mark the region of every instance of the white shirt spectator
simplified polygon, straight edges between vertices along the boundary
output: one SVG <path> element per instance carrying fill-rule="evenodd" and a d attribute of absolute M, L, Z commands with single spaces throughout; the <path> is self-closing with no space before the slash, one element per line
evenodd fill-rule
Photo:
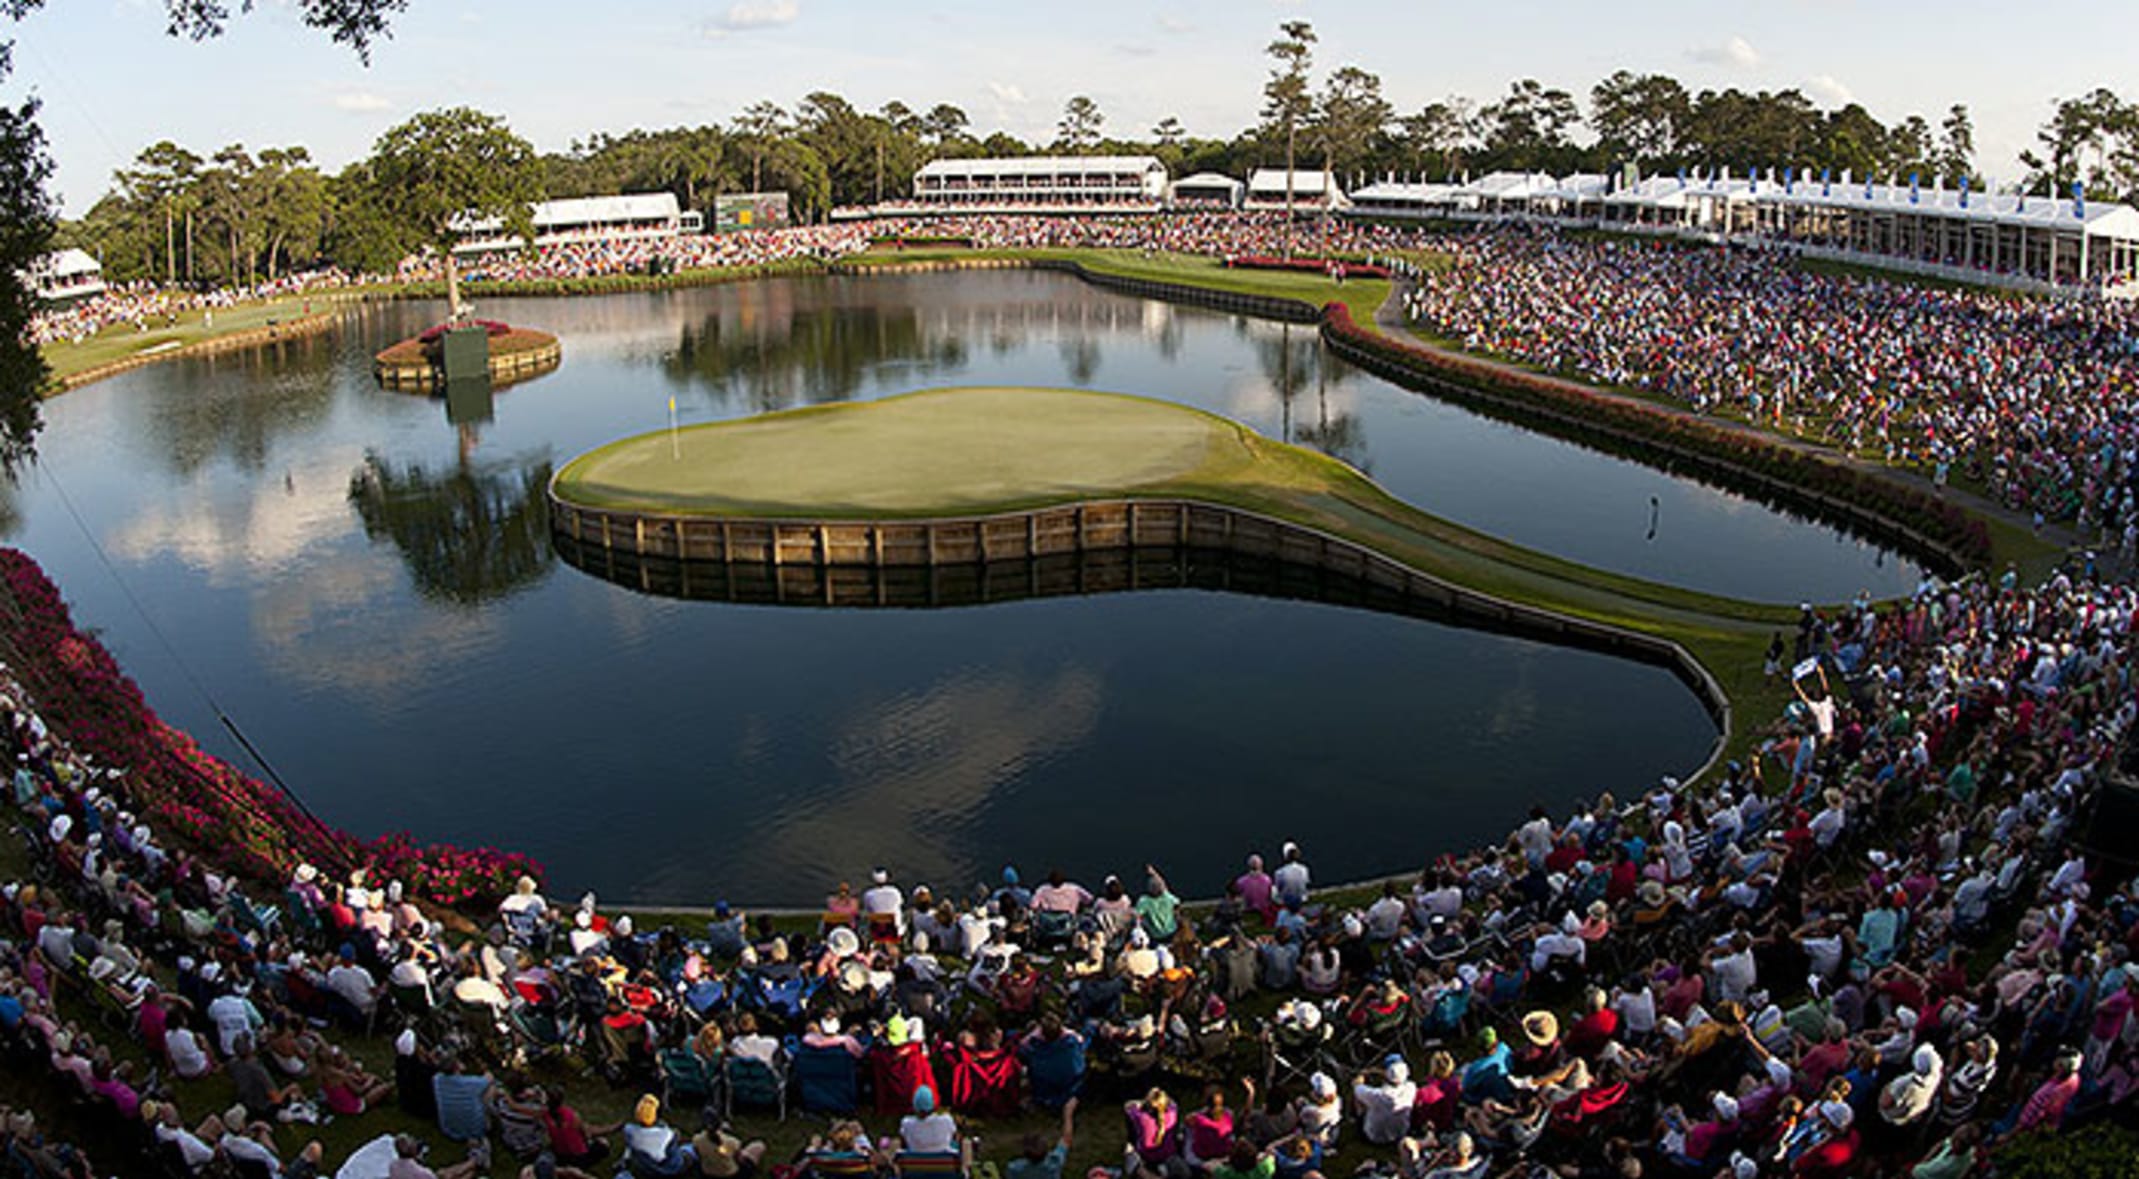
<path fill-rule="evenodd" d="M 1717 999 L 1743 1002 L 1755 985 L 1756 967 L 1752 951 L 1748 949 L 1716 957 L 1711 960 L 1712 981 Z"/>
<path fill-rule="evenodd" d="M 1579 965 L 1586 964 L 1586 944 L 1578 935 L 1556 928 L 1549 932 L 1540 935 L 1534 944 L 1531 960 L 1532 969 L 1541 971 L 1549 968 L 1555 959 L 1570 959 Z"/>
<path fill-rule="evenodd" d="M 1369 1142 L 1386 1145 L 1396 1142 L 1409 1132 L 1410 1119 L 1418 1088 L 1409 1078 L 1408 1068 L 1394 1064 L 1386 1081 L 1379 1085 L 1362 1082 L 1355 1085 L 1354 1097 L 1362 1112 L 1362 1133 Z"/>
<path fill-rule="evenodd" d="M 215 1158 L 215 1149 L 189 1130 L 182 1127 L 171 1127 L 159 1124 L 155 1129 L 156 1136 L 160 1142 L 176 1144 L 185 1164 L 190 1170 L 198 1172 Z"/>
<path fill-rule="evenodd" d="M 780 1040 L 760 1033 L 755 1033 L 736 1037 L 730 1041 L 730 1050 L 736 1055 L 771 1065 L 780 1049 Z"/>
<path fill-rule="evenodd" d="M 241 1036 L 252 1034 L 264 1025 L 264 1019 L 247 997 L 233 993 L 227 993 L 210 1002 L 205 1013 L 216 1029 L 218 1047 L 226 1056 L 234 1053 L 236 1040 Z"/>
<path fill-rule="evenodd" d="M 166 1051 L 174 1073 L 182 1078 L 195 1079 L 207 1073 L 211 1066 L 211 1062 L 197 1034 L 188 1028 L 169 1028 L 165 1036 Z"/>
<path fill-rule="evenodd" d="M 1626 1026 L 1628 1033 L 1636 1039 L 1644 1039 L 1654 1033 L 1657 1025 L 1657 1013 L 1654 995 L 1649 989 L 1643 989 L 1621 992 L 1613 1005 Z"/>
<path fill-rule="evenodd" d="M 907 1114 L 900 1123 L 900 1136 L 906 1150 L 918 1153 L 949 1153 L 957 1150 L 957 1133 L 955 1119 L 940 1110 L 924 1115 Z"/>
<path fill-rule="evenodd" d="M 376 983 L 368 970 L 352 962 L 339 962 L 326 973 L 325 984 L 328 989 L 348 1002 L 360 1012 L 368 1016 L 376 1003 Z"/>
<path fill-rule="evenodd" d="M 1367 909 L 1365 916 L 1366 932 L 1369 939 L 1376 941 L 1388 941 L 1394 939 L 1400 930 L 1405 912 L 1405 907 L 1401 899 L 1393 895 L 1386 895 L 1379 899 Z"/>
<path fill-rule="evenodd" d="M 1308 866 L 1303 861 L 1293 860 L 1280 866 L 1273 875 L 1274 889 L 1281 902 L 1289 905 L 1304 903 L 1310 891 L 1311 880 Z"/>

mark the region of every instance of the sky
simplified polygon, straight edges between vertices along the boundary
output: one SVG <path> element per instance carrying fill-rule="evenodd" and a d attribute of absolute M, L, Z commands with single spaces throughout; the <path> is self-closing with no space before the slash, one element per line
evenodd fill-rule
<path fill-rule="evenodd" d="M 2129 49 L 2139 42 L 2139 5 L 2127 0 L 2038 0 L 2025 4 L 1954 0 L 1617 0 L 1191 0 L 1050 2 L 955 0 L 412 0 L 368 65 L 301 22 L 290 0 L 261 0 L 219 39 L 198 44 L 165 36 L 161 0 L 45 0 L 46 6 L 13 26 L 15 73 L 0 85 L 0 98 L 39 97 L 64 212 L 79 216 L 141 148 L 167 137 L 205 155 L 231 142 L 253 149 L 302 143 L 330 171 L 364 155 L 382 131 L 421 110 L 467 104 L 501 115 L 541 151 L 561 150 L 594 132 L 729 122 L 744 106 L 768 98 L 791 108 L 804 93 L 827 89 L 870 111 L 895 98 L 920 111 L 940 101 L 961 106 L 981 134 L 1000 128 L 1027 140 L 1048 140 L 1069 96 L 1088 94 L 1105 114 L 1107 132 L 1141 137 L 1170 114 L 1193 135 L 1224 138 L 1255 122 L 1269 62 L 1262 52 L 1283 20 L 1308 19 L 1316 29 L 1315 80 L 1346 63 L 1374 71 L 1400 114 L 1455 93 L 1487 102 L 1523 76 L 1585 96 L 1593 83 L 1617 69 L 1671 74 L 1690 88 L 1801 89 L 1822 107 L 1857 101 L 1888 124 L 1920 112 L 1935 125 L 1954 101 L 1968 103 L 1976 121 L 1979 170 L 2008 181 L 2054 102 L 2104 85 L 2139 98 Z"/>

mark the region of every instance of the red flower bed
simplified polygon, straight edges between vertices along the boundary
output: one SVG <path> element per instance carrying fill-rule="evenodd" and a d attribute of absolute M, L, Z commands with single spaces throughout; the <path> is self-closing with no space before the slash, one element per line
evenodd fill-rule
<path fill-rule="evenodd" d="M 369 866 L 377 878 L 399 878 L 412 897 L 460 908 L 489 907 L 509 892 L 519 875 L 541 876 L 539 865 L 523 854 L 435 845 L 419 847 L 404 834 L 367 841 L 316 821 L 278 790 L 249 777 L 200 749 L 189 735 L 163 722 L 101 644 L 77 630 L 56 587 L 32 559 L 15 549 L 0 549 L 0 580 L 14 608 L 0 607 L 0 628 L 22 660 L 13 670 L 56 735 L 100 764 L 126 767 L 138 812 L 167 837 L 182 840 L 219 868 L 279 888 L 300 861 L 333 868 Z"/>
<path fill-rule="evenodd" d="M 442 339 L 448 330 L 458 327 L 482 327 L 491 338 L 507 335 L 512 330 L 509 325 L 499 321 L 471 319 L 457 324 L 440 324 L 427 329 L 416 338 L 424 344 L 433 344 Z"/>
<path fill-rule="evenodd" d="M 1390 274 L 1385 267 L 1366 263 L 1323 258 L 1296 258 L 1289 260 L 1268 256 L 1238 256 L 1225 259 L 1225 267 L 1237 269 L 1272 270 L 1327 274 L 1333 265 L 1342 266 L 1346 277 L 1386 279 Z"/>
<path fill-rule="evenodd" d="M 1966 564 L 1980 566 L 1991 560 L 1991 543 L 1985 522 L 1940 497 L 1811 452 L 1657 406 L 1584 389 L 1570 383 L 1402 342 L 1355 324 L 1346 305 L 1333 302 L 1323 308 L 1325 332 L 1367 353 L 1414 372 L 1437 372 L 1472 387 L 1510 395 L 1544 412 L 1571 415 L 1602 432 L 1632 435 L 1853 506 L 1941 545 Z"/>

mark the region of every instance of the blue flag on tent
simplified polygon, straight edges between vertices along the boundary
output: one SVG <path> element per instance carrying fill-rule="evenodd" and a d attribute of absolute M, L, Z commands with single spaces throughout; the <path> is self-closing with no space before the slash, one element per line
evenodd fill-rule
<path fill-rule="evenodd" d="M 1831 167 L 1827 167 L 1822 169 L 1821 190 L 1821 194 L 1823 197 L 1831 195 Z"/>
<path fill-rule="evenodd" d="M 1919 173 L 1912 172 L 1909 179 L 1910 194 L 1909 198 L 1912 205 L 1920 203 Z"/>
<path fill-rule="evenodd" d="M 2073 203 L 2074 218 L 2084 220 L 2085 216 L 2084 195 L 2084 185 L 2079 181 L 2074 181 L 2071 186 Z"/>
<path fill-rule="evenodd" d="M 1958 183 L 1959 204 L 1961 208 L 1967 208 L 1969 204 L 1970 182 L 1968 176 L 1964 175 L 1959 178 Z"/>
<path fill-rule="evenodd" d="M 1865 181 L 1864 196 L 1865 201 L 1869 201 L 1873 199 L 1874 191 L 1874 179 L 1872 175 L 1868 173 Z"/>
<path fill-rule="evenodd" d="M 1794 166 L 1786 165 L 1783 174 L 1783 186 L 1786 194 L 1794 192 Z"/>

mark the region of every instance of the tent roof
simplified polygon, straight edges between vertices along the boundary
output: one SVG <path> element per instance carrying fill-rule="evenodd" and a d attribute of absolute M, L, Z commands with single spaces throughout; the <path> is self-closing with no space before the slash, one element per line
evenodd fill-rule
<path fill-rule="evenodd" d="M 1383 180 L 1357 190 L 1352 195 L 1354 199 L 1409 201 L 1424 204 L 1450 204 L 1465 191 L 1461 185 L 1441 183 L 1402 182 L 1391 180 Z"/>
<path fill-rule="evenodd" d="M 593 223 L 616 223 L 673 220 L 680 216 L 680 205 L 673 192 L 561 199 L 534 203 L 531 207 L 533 224 L 538 232 L 551 226 Z M 504 224 L 501 218 L 471 218 L 464 214 L 455 220 L 455 227 L 462 232 L 484 232 L 498 230 Z"/>
<path fill-rule="evenodd" d="M 916 173 L 917 177 L 960 177 L 983 176 L 1145 173 L 1165 170 L 1165 165 L 1154 156 L 1056 156 L 937 159 L 926 164 Z"/>
<path fill-rule="evenodd" d="M 1295 169 L 1292 174 L 1292 189 L 1295 193 L 1302 192 L 1322 193 L 1341 192 L 1341 187 L 1329 173 L 1323 170 Z M 1282 168 L 1257 168 L 1250 173 L 1248 186 L 1250 193 L 1285 193 L 1287 171 Z"/>
<path fill-rule="evenodd" d="M 78 248 L 69 248 L 40 256 L 32 265 L 32 272 L 38 275 L 53 277 L 97 273 L 101 273 L 101 265 L 93 256 Z"/>

